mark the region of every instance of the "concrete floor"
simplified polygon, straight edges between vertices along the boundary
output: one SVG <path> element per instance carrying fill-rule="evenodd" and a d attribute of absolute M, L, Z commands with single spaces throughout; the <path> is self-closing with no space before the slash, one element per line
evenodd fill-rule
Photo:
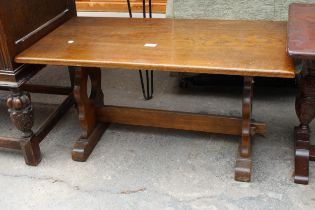
<path fill-rule="evenodd" d="M 294 184 L 292 179 L 293 169 L 293 128 L 297 123 L 294 108 L 294 89 L 286 88 L 257 88 L 255 92 L 254 109 L 254 119 L 268 123 L 268 132 L 266 137 L 256 136 L 253 147 L 253 174 L 251 183 L 242 183 L 233 181 L 235 160 L 239 137 L 118 125 L 111 125 L 86 163 L 72 162 L 70 154 L 72 146 L 78 138 L 80 133 L 77 114 L 74 109 L 67 113 L 62 120 L 40 145 L 44 158 L 38 167 L 26 166 L 20 153 L 1 149 L 0 156 L 0 209 L 70 209 L 143 210 L 176 209 L 185 210 L 246 209 L 250 210 L 261 209 L 315 209 L 315 163 L 311 165 L 311 183 L 307 186 Z M 185 90 L 178 88 L 177 80 L 166 73 L 156 73 L 155 94 L 153 100 L 146 102 L 142 99 L 139 84 L 138 72 L 134 71 L 107 70 L 103 72 L 103 87 L 106 104 L 146 107 L 202 113 L 228 114 L 238 116 L 241 112 L 241 89 L 236 87 L 221 88 L 215 87 L 204 90 L 197 89 Z M 37 95 L 33 95 L 34 106 L 36 117 L 36 127 L 57 104 L 61 97 Z M 43 81 L 53 84 L 67 84 L 67 74 L 64 69 L 57 67 L 50 67 L 34 78 L 33 82 Z M 16 135 L 7 115 L 4 101 L 1 101 L 0 111 L 1 115 L 0 124 L 1 135 Z M 1 92 L 2 99 L 7 92 Z"/>

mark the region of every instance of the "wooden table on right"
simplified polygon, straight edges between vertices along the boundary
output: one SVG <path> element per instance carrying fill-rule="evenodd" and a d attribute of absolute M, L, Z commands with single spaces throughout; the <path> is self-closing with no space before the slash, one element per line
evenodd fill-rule
<path fill-rule="evenodd" d="M 309 125 L 315 117 L 315 4 L 290 4 L 288 30 L 289 35 L 288 40 L 288 54 L 293 57 L 298 65 L 300 70 L 299 89 L 296 100 L 296 112 L 300 122 L 300 125 L 296 127 L 294 132 L 295 140 L 295 174 L 294 179 L 295 183 L 304 184 L 308 184 L 309 180 L 309 161 L 315 161 L 315 146 L 310 144 L 310 133 L 311 133 Z"/>

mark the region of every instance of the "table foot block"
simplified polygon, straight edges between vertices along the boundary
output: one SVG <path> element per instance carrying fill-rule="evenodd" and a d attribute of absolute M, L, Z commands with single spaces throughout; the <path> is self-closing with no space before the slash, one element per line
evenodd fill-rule
<path fill-rule="evenodd" d="M 235 180 L 237 181 L 246 182 L 250 182 L 251 180 L 252 162 L 253 161 L 249 158 L 245 158 L 238 156 L 236 161 L 235 174 Z"/>
<path fill-rule="evenodd" d="M 107 128 L 108 126 L 108 124 L 103 124 L 101 123 L 97 125 L 94 130 L 88 138 L 82 138 L 82 137 L 74 144 L 72 152 L 72 158 L 74 161 L 78 161 L 83 162 L 87 160 L 91 153 L 103 134 Z"/>
<path fill-rule="evenodd" d="M 40 162 L 42 158 L 41 153 L 39 146 L 39 143 L 35 141 L 30 137 L 30 138 L 25 139 L 20 141 L 21 149 L 24 156 L 25 162 L 28 165 L 33 166 L 37 166 Z"/>
<path fill-rule="evenodd" d="M 298 184 L 308 184 L 309 180 L 309 168 L 310 154 L 309 147 L 305 148 L 307 149 L 295 149 L 295 167 L 294 182 Z"/>
<path fill-rule="evenodd" d="M 295 177 L 294 175 L 294 182 L 297 184 L 301 184 L 308 185 L 309 181 L 309 177 L 307 176 L 300 176 L 296 175 Z"/>

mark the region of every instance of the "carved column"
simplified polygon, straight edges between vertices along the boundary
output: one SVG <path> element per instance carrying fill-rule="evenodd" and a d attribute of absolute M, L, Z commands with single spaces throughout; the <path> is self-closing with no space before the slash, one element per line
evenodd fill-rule
<path fill-rule="evenodd" d="M 299 81 L 299 91 L 297 95 L 296 102 L 296 112 L 300 122 L 300 125 L 296 127 L 294 135 L 295 139 L 295 175 L 294 179 L 295 183 L 304 184 L 308 184 L 309 180 L 309 172 L 310 150 L 310 130 L 309 125 L 315 117 L 315 63 L 311 61 L 305 61 L 303 65 L 303 73 Z"/>
<path fill-rule="evenodd" d="M 14 89 L 13 91 L 12 89 L 12 93 L 7 99 L 7 105 L 11 120 L 18 130 L 22 131 L 23 135 L 24 138 L 31 137 L 33 133 L 32 129 L 34 120 L 32 107 L 31 100 L 29 93 L 21 90 L 19 89 Z"/>
<path fill-rule="evenodd" d="M 18 130 L 20 130 L 23 134 L 21 139 L 20 137 L 20 144 L 21 148 L 26 164 L 34 166 L 38 165 L 41 159 L 41 154 L 39 146 L 39 142 L 36 141 L 32 138 L 34 137 L 32 129 L 34 121 L 34 117 L 33 110 L 29 93 L 18 89 L 11 89 L 12 93 L 7 99 L 7 105 L 11 120 Z"/>

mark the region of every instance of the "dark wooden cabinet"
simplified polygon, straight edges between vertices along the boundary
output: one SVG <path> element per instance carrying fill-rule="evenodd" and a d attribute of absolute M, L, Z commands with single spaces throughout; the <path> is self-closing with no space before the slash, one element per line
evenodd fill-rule
<path fill-rule="evenodd" d="M 72 17 L 76 15 L 75 4 L 74 0 L 9 0 L 0 0 L 0 86 L 19 87 L 29 78 L 35 74 L 42 66 L 18 65 L 14 63 L 14 57 L 19 53 L 37 41 L 45 35 Z"/>
<path fill-rule="evenodd" d="M 13 138 L 0 136 L 0 147 L 22 150 L 26 163 L 30 165 L 37 165 L 41 159 L 39 144 L 54 126 L 65 112 L 73 105 L 72 87 L 62 87 L 39 85 L 28 85 L 24 83 L 28 80 L 44 67 L 44 65 L 38 65 L 18 64 L 14 62 L 15 56 L 64 23 L 68 20 L 76 15 L 75 0 L 0 0 L 0 90 L 11 90 L 11 94 L 7 99 L 7 105 L 11 120 L 15 126 L 22 134 L 20 138 Z M 30 94 L 27 92 L 33 92 L 49 94 L 68 95 L 61 105 L 56 109 L 40 127 L 37 131 L 33 132 L 32 128 L 34 119 Z"/>

